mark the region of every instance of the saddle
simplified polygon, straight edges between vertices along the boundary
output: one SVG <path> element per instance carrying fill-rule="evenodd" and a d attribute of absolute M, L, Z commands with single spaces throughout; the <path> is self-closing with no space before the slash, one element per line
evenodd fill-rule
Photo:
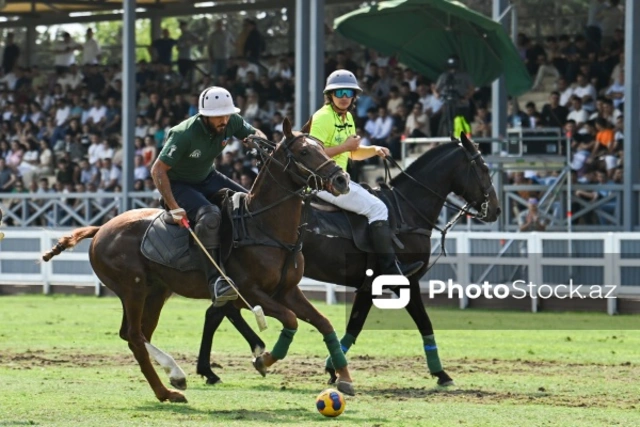
<path fill-rule="evenodd" d="M 196 270 L 200 269 L 201 254 L 193 253 L 200 249 L 192 245 L 191 237 L 187 229 L 182 228 L 175 224 L 170 214 L 164 210 L 151 216 L 151 221 L 143 237 L 140 249 L 143 255 L 148 259 L 164 266 L 176 269 L 183 272 Z"/>
<path fill-rule="evenodd" d="M 221 233 L 221 239 L 222 247 L 226 248 L 222 254 L 222 259 L 227 261 L 233 248 L 239 248 L 247 246 L 268 246 L 275 247 L 287 250 L 291 252 L 297 252 L 301 250 L 301 244 L 297 245 L 291 245 L 283 243 L 271 237 L 267 230 L 262 229 L 257 222 L 252 220 L 253 216 L 259 213 L 249 211 L 247 207 L 246 197 L 247 193 L 237 192 L 226 188 L 219 193 L 214 201 L 222 210 Z"/>
<path fill-rule="evenodd" d="M 374 253 L 369 234 L 367 217 L 343 210 L 314 196 L 311 203 L 312 208 L 308 214 L 306 231 L 329 237 L 338 237 L 351 240 L 359 250 L 369 253 Z M 360 185 L 383 202 L 388 207 L 390 228 L 394 234 L 392 240 L 398 248 L 403 250 L 404 246 L 397 236 L 401 234 L 420 234 L 430 236 L 431 232 L 425 229 L 410 226 L 405 220 L 399 208 L 398 194 L 395 190 L 386 184 L 381 184 L 379 188 L 374 189 L 362 182 Z"/>

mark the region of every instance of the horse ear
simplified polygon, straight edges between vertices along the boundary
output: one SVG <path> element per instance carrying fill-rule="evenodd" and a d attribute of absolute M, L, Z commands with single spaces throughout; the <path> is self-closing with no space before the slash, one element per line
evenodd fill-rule
<path fill-rule="evenodd" d="M 464 132 L 460 132 L 460 140 L 463 145 L 465 149 L 472 153 L 476 153 L 476 148 L 474 144 L 470 141 Z"/>
<path fill-rule="evenodd" d="M 288 118 L 285 118 L 283 122 L 283 132 L 284 136 L 288 139 L 293 138 L 292 127 L 292 126 Z"/>

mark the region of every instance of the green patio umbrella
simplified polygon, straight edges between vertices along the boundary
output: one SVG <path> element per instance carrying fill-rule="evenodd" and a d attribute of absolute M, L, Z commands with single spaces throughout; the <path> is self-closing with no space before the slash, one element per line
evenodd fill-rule
<path fill-rule="evenodd" d="M 459 56 L 462 68 L 469 73 L 477 86 L 487 85 L 504 73 L 508 95 L 517 96 L 531 89 L 532 80 L 512 41 L 501 25 L 485 16 L 469 9 L 457 1 L 439 0 L 392 0 L 380 2 L 376 5 L 359 9 L 335 19 L 334 27 L 342 35 L 386 55 L 396 55 L 399 61 L 431 79 L 435 79 L 444 71 L 447 58 L 453 53 Z"/>

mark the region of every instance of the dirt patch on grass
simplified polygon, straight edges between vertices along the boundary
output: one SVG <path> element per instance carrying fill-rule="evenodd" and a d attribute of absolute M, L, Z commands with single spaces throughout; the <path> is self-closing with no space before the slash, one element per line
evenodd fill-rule
<path fill-rule="evenodd" d="M 456 386 L 444 388 L 436 386 L 436 379 L 429 376 L 424 359 L 420 357 L 390 358 L 366 355 L 355 355 L 348 360 L 357 385 L 358 398 L 367 399 L 383 398 L 401 401 L 417 399 L 432 402 L 492 404 L 532 404 L 579 408 L 606 408 L 635 409 L 640 407 L 640 400 L 631 390 L 640 374 L 640 366 L 627 362 L 616 365 L 567 363 L 556 361 L 480 359 L 456 359 L 446 361 L 445 369 L 456 382 Z M 20 370 L 49 366 L 81 368 L 135 366 L 136 362 L 130 351 L 119 354 L 81 354 L 54 350 L 54 352 L 28 351 L 20 353 L 0 351 L 0 360 L 5 368 Z M 303 382 L 324 383 L 327 377 L 324 371 L 324 358 L 316 356 L 292 356 L 270 369 L 270 375 L 282 375 L 281 390 L 304 388 Z M 232 374 L 254 375 L 250 354 L 216 354 L 212 359 L 218 366 L 213 370 L 222 377 Z M 196 380 L 195 373 L 197 354 L 171 354 L 192 380 Z"/>

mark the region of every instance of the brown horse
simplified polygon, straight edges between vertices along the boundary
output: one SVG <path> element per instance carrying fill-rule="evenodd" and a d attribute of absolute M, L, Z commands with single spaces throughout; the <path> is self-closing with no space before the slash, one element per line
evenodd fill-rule
<path fill-rule="evenodd" d="M 304 259 L 297 244 L 302 207 L 301 199 L 307 186 L 317 189 L 323 188 L 337 195 L 349 192 L 348 177 L 325 153 L 321 142 L 302 134 L 293 135 L 289 121 L 284 121 L 285 138 L 265 163 L 246 199 L 246 210 L 251 216 L 250 225 L 264 231 L 273 244 L 241 246 L 231 244 L 230 227 L 222 228 L 223 249 L 228 246 L 230 255 L 225 263 L 226 272 L 235 282 L 240 293 L 252 305 L 261 305 L 266 315 L 277 319 L 285 326 L 273 350 L 262 354 L 253 363 L 264 376 L 266 368 L 285 356 L 300 319 L 310 323 L 320 331 L 331 354 L 343 362 L 338 370 L 343 391 L 353 395 L 353 389 L 347 364 L 331 323 L 309 303 L 298 287 L 304 270 Z M 61 238 L 56 246 L 43 256 L 44 261 L 75 245 L 84 238 L 94 237 L 89 252 L 91 266 L 100 280 L 120 298 L 123 306 L 123 318 L 119 334 L 128 344 L 149 384 L 160 401 L 186 402 L 184 394 L 176 390 L 167 389 L 160 380 L 150 361 L 149 354 L 169 373 L 172 385 L 183 390 L 187 387 L 185 375 L 172 358 L 150 343 L 165 301 L 173 292 L 188 298 L 210 299 L 206 277 L 201 270 L 182 272 L 148 260 L 141 251 L 142 239 L 151 221 L 160 211 L 156 209 L 138 209 L 123 213 L 100 227 L 84 227 L 73 231 L 71 235 Z M 223 223 L 229 225 L 229 219 L 223 206 Z M 238 308 L 248 308 L 238 299 L 233 304 Z M 292 260 L 286 270 L 282 268 L 287 260 Z"/>

